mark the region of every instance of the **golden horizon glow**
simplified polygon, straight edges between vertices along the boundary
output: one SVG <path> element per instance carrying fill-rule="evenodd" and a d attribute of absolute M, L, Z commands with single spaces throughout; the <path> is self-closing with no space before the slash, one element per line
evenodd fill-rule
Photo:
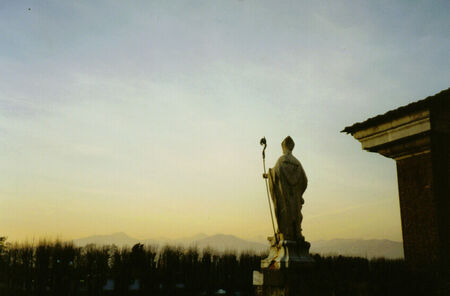
<path fill-rule="evenodd" d="M 342 238 L 370 238 L 402 240 L 395 162 L 376 154 L 364 152 L 353 138 L 338 132 L 346 126 L 435 93 L 448 87 L 450 62 L 446 57 L 449 52 L 447 6 L 439 7 L 423 3 L 402 3 L 380 4 L 369 1 L 334 3 L 303 1 L 289 1 L 282 4 L 269 1 L 201 1 L 194 5 L 177 0 L 169 2 L 138 1 L 133 5 L 103 1 L 92 3 L 41 1 L 13 2 L 0 9 L 0 31 L 3 41 L 0 51 L 0 234 L 12 240 L 36 239 L 57 236 L 67 239 L 120 232 L 143 239 L 162 236 L 172 238 L 204 233 L 232 234 L 247 239 L 271 234 L 272 229 L 262 173 L 260 137 L 268 138 L 267 167 L 272 167 L 281 153 L 280 143 L 288 134 L 297 142 L 293 153 L 302 163 L 309 180 L 305 196 L 303 229 L 307 240 Z"/>

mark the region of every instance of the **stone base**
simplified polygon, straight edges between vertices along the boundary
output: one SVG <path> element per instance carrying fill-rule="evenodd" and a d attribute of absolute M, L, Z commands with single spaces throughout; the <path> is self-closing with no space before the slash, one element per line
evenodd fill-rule
<path fill-rule="evenodd" d="M 304 272 L 309 272 L 306 270 L 300 270 L 292 271 L 288 269 L 280 270 L 268 270 L 267 269 L 260 271 L 254 271 L 253 275 L 255 290 L 255 295 L 260 296 L 293 296 L 310 295 L 311 293 L 310 288 L 308 287 L 304 277 Z"/>
<path fill-rule="evenodd" d="M 269 256 L 261 261 L 261 271 L 253 271 L 253 284 L 255 287 L 255 294 L 259 296 L 275 296 L 308 295 L 308 290 L 305 280 L 305 275 L 313 264 L 314 260 L 309 253 L 310 244 L 304 240 L 297 241 L 285 240 L 281 234 L 277 237 L 269 237 L 268 239 L 271 244 Z"/>
<path fill-rule="evenodd" d="M 290 269 L 294 268 L 303 268 L 306 264 L 311 264 L 315 261 L 309 253 L 310 244 L 304 240 L 296 241 L 289 240 L 285 240 L 281 234 L 277 238 L 273 237 L 269 237 L 268 239 L 271 244 L 269 252 L 269 256 L 261 261 L 261 268 L 264 269 L 276 270 L 288 268 Z"/>

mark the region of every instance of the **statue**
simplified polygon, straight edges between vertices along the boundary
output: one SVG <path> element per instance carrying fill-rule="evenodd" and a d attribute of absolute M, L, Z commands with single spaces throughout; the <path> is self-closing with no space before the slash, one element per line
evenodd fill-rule
<path fill-rule="evenodd" d="M 289 135 L 281 143 L 283 154 L 278 160 L 273 168 L 269 169 L 268 173 L 264 173 L 262 177 L 266 179 L 266 186 L 270 193 L 274 208 L 278 228 L 275 232 L 273 237 L 268 238 L 271 246 L 269 252 L 269 256 L 261 262 L 261 267 L 268 269 L 277 269 L 288 268 L 294 266 L 302 266 L 306 263 L 315 262 L 309 253 L 310 243 L 307 242 L 302 234 L 302 230 L 301 225 L 303 217 L 301 211 L 304 202 L 303 195 L 307 187 L 307 178 L 303 168 L 299 160 L 291 154 L 295 144 L 293 140 Z M 264 137 L 261 142 L 265 149 L 266 145 L 266 141 Z M 265 158 L 264 149 L 263 151 L 263 162 Z"/>
<path fill-rule="evenodd" d="M 301 225 L 302 219 L 301 209 L 304 201 L 302 196 L 307 187 L 307 178 L 303 168 L 299 160 L 291 154 L 295 144 L 292 138 L 288 136 L 281 143 L 283 154 L 278 160 L 273 168 L 268 170 L 268 174 L 264 174 L 263 177 L 268 178 L 270 191 L 274 207 L 274 210 L 278 226 L 277 235 L 281 234 L 285 240 L 298 241 L 304 241 Z"/>

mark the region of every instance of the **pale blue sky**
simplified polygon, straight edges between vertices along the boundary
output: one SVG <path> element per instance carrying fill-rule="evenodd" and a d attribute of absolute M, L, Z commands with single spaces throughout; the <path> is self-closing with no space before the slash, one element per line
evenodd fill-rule
<path fill-rule="evenodd" d="M 302 162 L 310 181 L 305 197 L 304 228 L 307 239 L 346 237 L 401 239 L 395 165 L 393 160 L 362 151 L 358 142 L 340 132 L 345 126 L 433 94 L 450 86 L 450 3 L 446 1 L 258 1 L 245 0 L 169 1 L 106 1 L 2 1 L 0 8 L 0 233 L 16 239 L 58 235 L 68 238 L 123 231 L 143 239 L 162 235 L 173 237 L 198 233 L 229 233 L 248 238 L 258 235 L 269 235 L 271 230 L 262 172 L 260 138 L 267 136 L 267 166 L 272 166 L 281 152 L 279 142 L 290 134 L 297 143 L 294 153 Z"/>

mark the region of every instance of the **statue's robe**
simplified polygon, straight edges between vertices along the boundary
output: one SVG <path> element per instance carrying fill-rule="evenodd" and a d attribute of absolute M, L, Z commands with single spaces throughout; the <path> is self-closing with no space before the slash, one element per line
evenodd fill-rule
<path fill-rule="evenodd" d="M 307 186 L 307 177 L 300 162 L 289 152 L 279 158 L 274 168 L 269 169 L 268 176 L 270 191 L 273 203 L 278 226 L 278 232 L 283 234 L 284 239 L 289 240 L 304 240 L 301 227 L 302 217 L 301 211 L 304 201 L 302 196 Z"/>

